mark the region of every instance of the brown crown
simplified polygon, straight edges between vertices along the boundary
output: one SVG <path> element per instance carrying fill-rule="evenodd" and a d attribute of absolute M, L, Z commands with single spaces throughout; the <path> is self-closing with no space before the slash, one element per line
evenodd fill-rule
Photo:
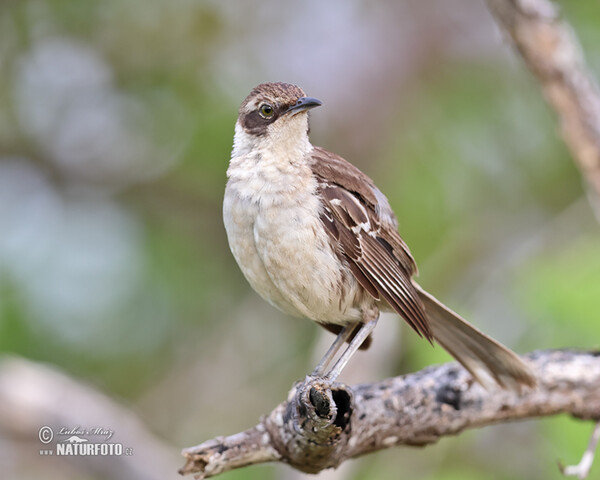
<path fill-rule="evenodd" d="M 262 101 L 275 103 L 278 107 L 294 105 L 298 99 L 306 96 L 303 90 L 298 86 L 291 84 L 277 82 L 279 83 L 263 83 L 255 87 L 241 104 L 240 109 L 240 114 L 246 111 L 246 107 L 250 102 L 257 103 Z"/>

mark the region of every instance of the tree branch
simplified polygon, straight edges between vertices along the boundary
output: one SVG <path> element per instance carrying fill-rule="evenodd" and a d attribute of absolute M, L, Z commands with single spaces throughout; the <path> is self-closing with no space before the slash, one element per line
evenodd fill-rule
<path fill-rule="evenodd" d="M 207 478 L 238 467 L 272 461 L 284 462 L 301 471 L 312 473 L 338 466 L 347 459 L 397 445 L 425 445 L 434 443 L 443 436 L 458 434 L 464 430 L 513 420 L 567 413 L 577 418 L 600 420 L 600 353 L 568 351 L 539 351 L 525 357 L 538 377 L 538 387 L 517 393 L 510 391 L 487 391 L 474 381 L 464 369 L 455 363 L 429 368 L 410 375 L 388 379 L 378 383 L 358 385 L 352 388 L 338 383 L 330 385 L 322 380 L 308 377 L 295 385 L 289 393 L 288 400 L 279 405 L 252 429 L 227 437 L 220 437 L 182 451 L 188 462 L 179 470 L 181 474 L 197 473 L 199 478 Z"/>
<path fill-rule="evenodd" d="M 547 101 L 559 116 L 562 135 L 575 161 L 594 194 L 592 204 L 596 209 L 596 213 L 600 218 L 600 122 L 600 93 L 598 87 L 584 62 L 580 45 L 568 24 L 560 19 L 558 9 L 550 0 L 487 0 L 488 5 L 498 23 L 507 34 L 531 71 L 540 83 Z"/>

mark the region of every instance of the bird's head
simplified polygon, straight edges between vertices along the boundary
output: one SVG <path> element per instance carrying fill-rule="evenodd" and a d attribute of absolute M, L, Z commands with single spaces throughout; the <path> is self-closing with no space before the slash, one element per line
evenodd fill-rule
<path fill-rule="evenodd" d="M 308 141 L 308 111 L 322 104 L 322 102 L 312 97 L 307 97 L 302 89 L 295 85 L 284 83 L 263 83 L 254 88 L 242 103 L 239 110 L 238 124 L 236 128 L 236 136 L 243 137 L 245 143 L 256 144 L 262 141 L 288 144 L 297 141 Z"/>

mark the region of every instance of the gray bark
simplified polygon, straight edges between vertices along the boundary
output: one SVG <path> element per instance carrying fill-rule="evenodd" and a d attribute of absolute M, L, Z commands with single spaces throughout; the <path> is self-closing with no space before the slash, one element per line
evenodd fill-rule
<path fill-rule="evenodd" d="M 578 419 L 600 420 L 600 356 L 599 352 L 539 351 L 524 357 L 539 378 L 536 388 L 525 388 L 520 392 L 505 390 L 486 391 L 456 362 L 429 368 L 413 374 L 389 379 L 376 383 L 350 387 L 339 383 L 329 384 L 322 380 L 308 377 L 295 385 L 289 393 L 288 398 L 251 429 L 228 437 L 219 437 L 182 451 L 188 462 L 180 470 L 181 474 L 195 473 L 201 478 L 207 478 L 232 469 L 253 464 L 275 461 L 284 462 L 301 471 L 315 473 L 327 468 L 335 468 L 347 459 L 378 450 L 399 445 L 423 446 L 434 443 L 443 436 L 458 434 L 464 430 L 508 421 L 566 413 Z"/>

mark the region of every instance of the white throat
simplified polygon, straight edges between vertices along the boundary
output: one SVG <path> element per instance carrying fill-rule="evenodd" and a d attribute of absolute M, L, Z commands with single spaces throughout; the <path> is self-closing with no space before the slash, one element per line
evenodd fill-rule
<path fill-rule="evenodd" d="M 269 126 L 265 134 L 261 136 L 251 135 L 244 130 L 239 121 L 236 122 L 232 154 L 232 158 L 243 156 L 257 152 L 285 160 L 296 159 L 301 158 L 313 148 L 308 137 L 308 115 L 303 113 L 293 116 L 282 117 Z"/>
<path fill-rule="evenodd" d="M 253 135 L 245 131 L 238 120 L 236 124 L 233 149 L 229 167 L 227 171 L 228 181 L 227 190 L 253 204 L 271 205 L 291 202 L 306 201 L 305 197 L 298 200 L 299 196 L 312 195 L 317 187 L 308 160 L 313 149 L 307 134 L 307 115 L 298 115 L 293 117 L 282 118 L 270 125 L 264 135 Z"/>

